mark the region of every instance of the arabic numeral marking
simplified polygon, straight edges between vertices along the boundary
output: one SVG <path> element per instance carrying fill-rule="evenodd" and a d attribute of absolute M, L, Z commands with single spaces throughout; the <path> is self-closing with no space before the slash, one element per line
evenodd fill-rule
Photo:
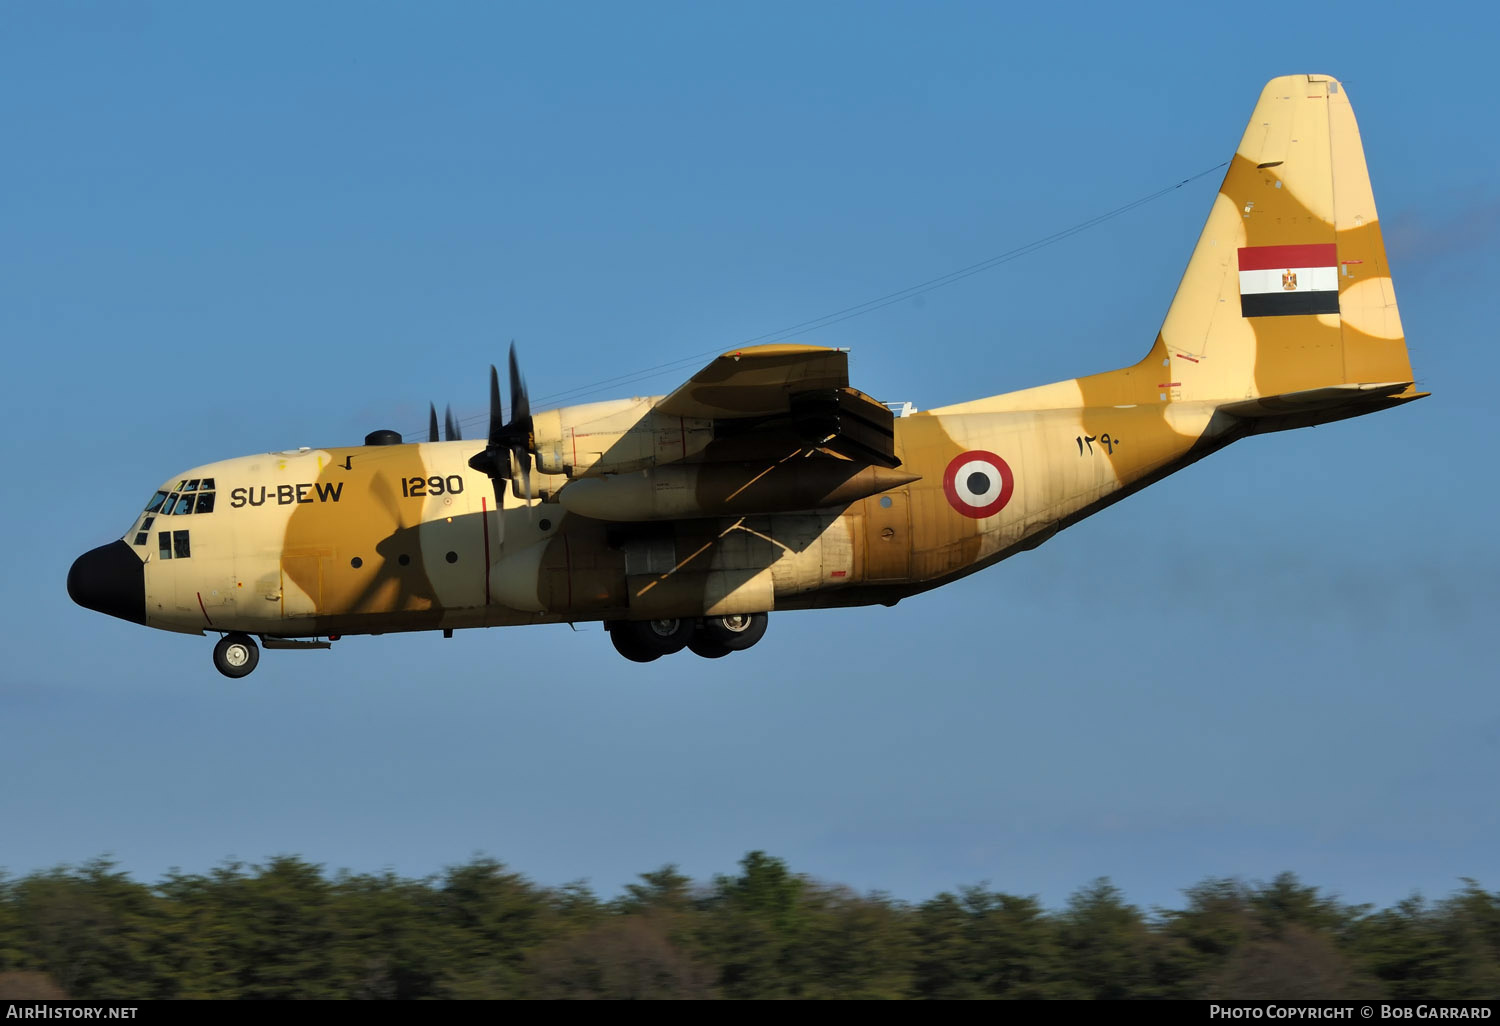
<path fill-rule="evenodd" d="M 1096 436 L 1081 435 L 1074 438 L 1081 458 L 1085 453 L 1085 444 L 1090 455 L 1094 452 L 1094 442 L 1098 442 L 1103 447 L 1107 454 L 1112 456 L 1114 448 L 1121 444 L 1120 440 L 1106 432 Z"/>

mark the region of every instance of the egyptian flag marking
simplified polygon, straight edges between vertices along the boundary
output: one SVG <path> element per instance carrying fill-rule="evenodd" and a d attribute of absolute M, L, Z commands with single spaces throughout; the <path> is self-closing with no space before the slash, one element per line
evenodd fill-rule
<path fill-rule="evenodd" d="M 1250 317 L 1339 313 L 1336 244 L 1324 244 L 1248 247 L 1238 249 L 1242 317 Z"/>

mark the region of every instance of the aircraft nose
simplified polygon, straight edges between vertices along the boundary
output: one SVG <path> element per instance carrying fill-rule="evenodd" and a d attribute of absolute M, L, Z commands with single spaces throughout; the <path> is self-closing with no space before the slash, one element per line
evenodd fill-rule
<path fill-rule="evenodd" d="M 140 624 L 145 623 L 144 565 L 125 541 L 118 541 L 88 551 L 76 559 L 68 573 L 67 586 L 70 597 L 81 606 Z"/>

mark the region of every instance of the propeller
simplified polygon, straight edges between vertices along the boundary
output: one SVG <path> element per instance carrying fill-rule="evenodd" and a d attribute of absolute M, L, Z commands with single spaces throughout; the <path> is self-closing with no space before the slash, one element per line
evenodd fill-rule
<path fill-rule="evenodd" d="M 512 342 L 509 353 L 509 376 L 511 411 L 510 421 L 505 421 L 501 405 L 498 373 L 493 364 L 490 368 L 490 418 L 486 449 L 470 458 L 469 467 L 489 475 L 494 486 L 498 509 L 503 509 L 503 482 L 513 480 L 514 470 L 519 467 L 524 492 L 529 506 L 532 499 L 530 471 L 532 466 L 531 450 L 534 446 L 533 425 L 525 383 L 520 374 L 515 346 Z"/>
<path fill-rule="evenodd" d="M 458 425 L 453 416 L 450 405 L 445 407 L 444 430 L 443 440 L 451 441 L 462 440 Z M 434 404 L 429 403 L 429 423 L 428 442 L 436 442 L 440 441 L 437 416 Z"/>

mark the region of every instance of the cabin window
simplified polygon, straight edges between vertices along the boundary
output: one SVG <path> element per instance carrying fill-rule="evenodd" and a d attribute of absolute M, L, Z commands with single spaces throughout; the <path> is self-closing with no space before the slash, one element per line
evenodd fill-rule
<path fill-rule="evenodd" d="M 189 532 L 184 530 L 169 532 L 159 532 L 158 537 L 160 558 L 165 560 L 175 558 L 181 559 L 191 557 Z"/>

